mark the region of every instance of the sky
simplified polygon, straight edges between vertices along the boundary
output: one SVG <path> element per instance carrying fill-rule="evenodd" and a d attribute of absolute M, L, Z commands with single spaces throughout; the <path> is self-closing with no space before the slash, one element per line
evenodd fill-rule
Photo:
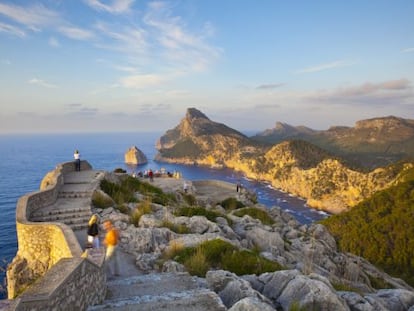
<path fill-rule="evenodd" d="M 326 129 L 335 125 L 353 126 L 357 120 L 393 115 L 414 120 L 414 0 L 341 1 L 277 0 L 189 0 L 167 1 L 119 0 L 76 0 L 0 1 L 0 134 L 21 133 L 96 132 L 163 132 L 176 126 L 185 115 L 187 108 L 197 108 L 213 121 L 223 123 L 239 131 L 261 131 L 274 127 L 277 122 L 306 126 L 316 129 Z"/>

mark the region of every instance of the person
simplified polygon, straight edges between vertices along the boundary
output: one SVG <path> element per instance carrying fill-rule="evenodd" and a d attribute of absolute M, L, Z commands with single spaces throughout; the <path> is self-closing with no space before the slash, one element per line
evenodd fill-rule
<path fill-rule="evenodd" d="M 153 172 L 151 168 L 148 173 L 148 175 L 151 183 L 153 180 L 153 175 L 154 177 Z"/>
<path fill-rule="evenodd" d="M 185 181 L 183 185 L 183 189 L 186 194 L 188 191 L 188 185 L 186 181 Z"/>
<path fill-rule="evenodd" d="M 107 233 L 106 233 L 104 241 L 104 245 L 106 246 L 106 250 L 105 261 L 107 269 L 109 273 L 116 276 L 119 275 L 119 266 L 117 248 L 119 233 L 117 229 L 114 226 L 111 220 L 106 220 L 103 225 Z M 113 270 L 112 268 L 113 265 Z"/>
<path fill-rule="evenodd" d="M 236 192 L 241 192 L 241 187 L 242 189 L 241 183 L 242 182 L 238 181 L 236 187 Z"/>
<path fill-rule="evenodd" d="M 80 171 L 80 165 L 81 167 L 80 163 L 81 165 L 80 160 L 80 155 L 78 150 L 75 150 L 74 154 L 75 164 L 75 171 Z"/>
<path fill-rule="evenodd" d="M 87 233 L 88 237 L 88 247 L 97 248 L 99 248 L 99 232 L 98 221 L 98 217 L 95 213 L 94 215 L 92 215 L 88 223 Z"/>

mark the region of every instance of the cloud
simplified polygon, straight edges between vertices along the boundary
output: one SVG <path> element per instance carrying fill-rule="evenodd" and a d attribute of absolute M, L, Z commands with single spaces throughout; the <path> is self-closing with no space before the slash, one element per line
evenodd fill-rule
<path fill-rule="evenodd" d="M 74 27 L 63 26 L 58 28 L 59 32 L 61 32 L 61 33 L 69 38 L 77 40 L 87 40 L 92 38 L 95 36 L 93 32 L 88 30 L 85 30 L 80 28 Z"/>
<path fill-rule="evenodd" d="M 121 86 L 128 88 L 140 88 L 138 89 L 145 88 L 160 85 L 166 81 L 166 78 L 159 75 L 153 74 L 147 74 L 145 75 L 135 75 L 129 76 L 122 78 L 120 82 Z"/>
<path fill-rule="evenodd" d="M 102 3 L 101 1 L 97 0 L 85 0 L 85 3 L 89 6 L 98 11 L 105 11 L 112 14 L 121 14 L 130 12 L 132 6 L 135 1 L 133 0 L 113 0 L 111 4 L 110 5 Z"/>
<path fill-rule="evenodd" d="M 58 23 L 60 20 L 60 16 L 58 12 L 48 9 L 43 6 L 39 4 L 34 4 L 29 7 L 25 7 L 16 5 L 0 3 L 0 14 L 4 15 L 13 20 L 33 30 L 38 30 L 39 27 L 41 27 Z"/>
<path fill-rule="evenodd" d="M 46 82 L 44 80 L 36 79 L 38 78 L 33 78 L 27 82 L 30 84 L 32 84 L 48 88 L 57 88 L 57 86 Z"/>
<path fill-rule="evenodd" d="M 198 33 L 194 33 L 194 30 L 190 31 L 180 16 L 174 16 L 171 8 L 166 2 L 151 2 L 148 6 L 148 10 L 143 19 L 145 24 L 149 27 L 149 31 L 155 34 L 152 37 L 156 39 L 158 43 L 164 50 L 162 55 L 173 64 L 178 64 L 184 71 L 205 71 L 213 62 L 219 58 L 221 54 L 221 50 L 208 44 L 205 40 L 214 34 L 212 23 L 206 22 Z"/>
<path fill-rule="evenodd" d="M 342 67 L 350 66 L 356 63 L 354 62 L 343 60 L 337 60 L 339 61 L 329 62 L 331 63 L 320 64 L 315 66 L 307 67 L 303 69 L 298 70 L 295 72 L 299 74 L 308 73 L 318 72 L 322 71 L 329 70 Z"/>
<path fill-rule="evenodd" d="M 2 32 L 16 36 L 22 38 L 26 36 L 25 32 L 19 28 L 14 26 L 2 23 L 0 23 L 0 32 Z"/>
<path fill-rule="evenodd" d="M 268 90 L 275 89 L 279 88 L 285 85 L 284 83 L 276 83 L 272 84 L 263 84 L 256 87 L 256 89 L 264 90 Z"/>
<path fill-rule="evenodd" d="M 328 102 L 334 104 L 347 104 L 351 103 L 356 104 L 365 104 L 381 106 L 388 104 L 402 104 L 405 100 L 414 100 L 414 95 L 410 80 L 406 79 L 400 79 L 396 80 L 391 80 L 383 82 L 375 83 L 368 82 L 357 86 L 342 88 L 338 88 L 332 91 L 321 91 L 304 96 L 305 99 L 309 99 L 318 102 Z"/>
<path fill-rule="evenodd" d="M 412 48 L 407 48 L 400 51 L 403 53 L 409 53 L 414 52 L 414 47 L 410 47 Z"/>

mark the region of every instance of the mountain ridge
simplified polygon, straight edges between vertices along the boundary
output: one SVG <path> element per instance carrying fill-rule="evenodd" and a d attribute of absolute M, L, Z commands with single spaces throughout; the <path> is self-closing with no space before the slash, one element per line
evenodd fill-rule
<path fill-rule="evenodd" d="M 306 199 L 309 205 L 333 213 L 339 213 L 352 207 L 376 192 L 397 183 L 400 171 L 391 166 L 378 167 L 369 171 L 357 170 L 335 154 L 305 140 L 291 140 L 272 145 L 261 143 L 242 134 L 220 123 L 216 123 L 194 108 L 190 108 L 178 126 L 161 136 L 157 145 L 158 153 L 155 160 L 175 163 L 205 165 L 216 167 L 225 166 L 242 172 L 249 178 L 266 181 L 274 187 Z M 407 169 L 401 165 L 400 170 Z M 365 127 L 363 122 L 360 126 Z"/>

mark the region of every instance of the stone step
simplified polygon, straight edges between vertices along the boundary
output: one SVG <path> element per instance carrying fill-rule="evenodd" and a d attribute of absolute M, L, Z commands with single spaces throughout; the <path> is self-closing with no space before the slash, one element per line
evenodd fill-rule
<path fill-rule="evenodd" d="M 58 194 L 58 198 L 88 198 L 92 197 L 93 191 L 81 191 L 83 192 L 77 191 L 70 191 L 64 192 L 66 191 L 60 191 Z"/>
<path fill-rule="evenodd" d="M 108 291 L 107 298 L 111 299 L 128 297 L 129 296 L 136 296 L 138 292 L 141 295 L 154 295 L 161 294 L 165 292 L 174 292 L 194 289 L 200 287 L 197 283 L 197 278 L 193 277 L 187 273 L 156 273 L 152 274 L 134 276 L 119 280 L 115 280 L 107 282 L 108 286 Z"/>
<path fill-rule="evenodd" d="M 90 200 L 86 199 L 73 199 L 69 201 L 64 199 L 58 199 L 56 203 L 52 205 L 43 207 L 37 210 L 32 213 L 31 217 L 39 217 L 51 215 L 70 214 L 82 213 L 84 212 L 91 211 L 91 204 Z"/>
<path fill-rule="evenodd" d="M 135 311 L 152 311 L 157 310 L 180 311 L 224 311 L 228 309 L 223 304 L 217 294 L 207 289 L 194 289 L 177 292 L 170 292 L 160 295 L 154 295 L 132 296 L 124 298 L 106 300 L 103 304 L 89 307 L 87 311 L 104 310 Z"/>
<path fill-rule="evenodd" d="M 108 289 L 106 300 L 100 305 L 91 307 L 87 310 L 158 310 L 181 311 L 199 310 L 202 311 L 227 310 L 222 303 L 217 294 L 211 291 L 198 282 L 196 277 L 192 277 L 187 273 L 154 273 L 156 274 L 140 275 L 111 281 L 107 281 Z"/>
<path fill-rule="evenodd" d="M 32 216 L 31 221 L 36 222 L 56 222 L 63 223 L 67 225 L 78 224 L 87 224 L 89 220 L 92 215 L 92 214 L 89 210 L 89 212 L 82 214 L 84 215 L 74 214 L 64 214 L 45 216 L 37 217 L 33 217 Z"/>
<path fill-rule="evenodd" d="M 69 219 L 81 218 L 88 217 L 92 216 L 92 213 L 90 208 L 86 209 L 87 208 L 80 210 L 70 211 L 58 213 L 47 213 L 43 214 L 39 213 L 38 214 L 34 214 L 31 218 L 32 221 L 57 221 Z"/>

